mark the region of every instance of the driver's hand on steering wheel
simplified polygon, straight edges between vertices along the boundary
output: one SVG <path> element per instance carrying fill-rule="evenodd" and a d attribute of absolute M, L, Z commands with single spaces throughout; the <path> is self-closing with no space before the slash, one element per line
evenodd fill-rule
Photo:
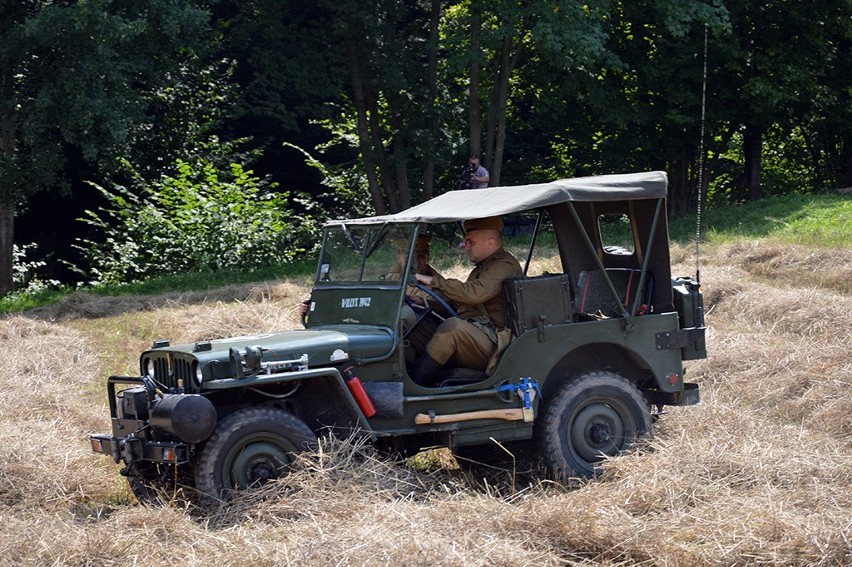
<path fill-rule="evenodd" d="M 420 274 L 415 274 L 415 276 L 418 282 L 426 286 L 431 286 L 433 279 L 433 278 L 434 277 Z"/>

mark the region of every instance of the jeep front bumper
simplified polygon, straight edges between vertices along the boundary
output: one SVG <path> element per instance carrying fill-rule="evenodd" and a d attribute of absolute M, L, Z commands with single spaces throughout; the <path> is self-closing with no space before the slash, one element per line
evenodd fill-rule
<path fill-rule="evenodd" d="M 110 455 L 116 463 L 123 461 L 128 464 L 139 461 L 146 461 L 181 464 L 189 461 L 189 447 L 186 443 L 159 441 L 149 441 L 133 435 L 121 438 L 115 437 L 109 434 L 94 434 L 89 437 L 92 450 L 97 453 Z"/>

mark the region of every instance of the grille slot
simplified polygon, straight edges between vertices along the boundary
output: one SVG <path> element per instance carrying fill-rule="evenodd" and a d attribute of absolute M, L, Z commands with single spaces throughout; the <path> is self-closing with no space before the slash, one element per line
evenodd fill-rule
<path fill-rule="evenodd" d="M 174 369 L 175 379 L 179 379 L 182 380 L 185 388 L 191 386 L 193 377 L 192 374 L 192 364 L 189 360 L 175 359 Z"/>
<path fill-rule="evenodd" d="M 154 358 L 154 369 L 155 375 L 154 377 L 157 382 L 168 389 L 176 387 L 176 383 L 174 383 L 169 371 L 169 367 L 168 358 L 165 356 L 159 357 Z"/>

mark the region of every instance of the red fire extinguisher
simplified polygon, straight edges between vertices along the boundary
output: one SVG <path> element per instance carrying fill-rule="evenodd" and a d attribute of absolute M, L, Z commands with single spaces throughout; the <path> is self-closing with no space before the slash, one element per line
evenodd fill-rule
<path fill-rule="evenodd" d="M 377 411 L 367 393 L 360 378 L 354 372 L 354 367 L 348 367 L 342 372 L 346 383 L 350 391 L 366 418 L 370 418 L 375 415 Z"/>

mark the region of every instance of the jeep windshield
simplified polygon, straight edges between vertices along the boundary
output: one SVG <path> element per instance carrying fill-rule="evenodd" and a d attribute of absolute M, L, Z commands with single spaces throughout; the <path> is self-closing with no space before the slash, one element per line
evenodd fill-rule
<path fill-rule="evenodd" d="M 350 283 L 394 283 L 401 282 L 409 252 L 409 243 L 414 230 L 414 224 L 392 224 L 384 223 L 370 226 L 341 224 L 327 227 L 325 234 L 321 261 L 317 275 L 317 282 Z"/>

